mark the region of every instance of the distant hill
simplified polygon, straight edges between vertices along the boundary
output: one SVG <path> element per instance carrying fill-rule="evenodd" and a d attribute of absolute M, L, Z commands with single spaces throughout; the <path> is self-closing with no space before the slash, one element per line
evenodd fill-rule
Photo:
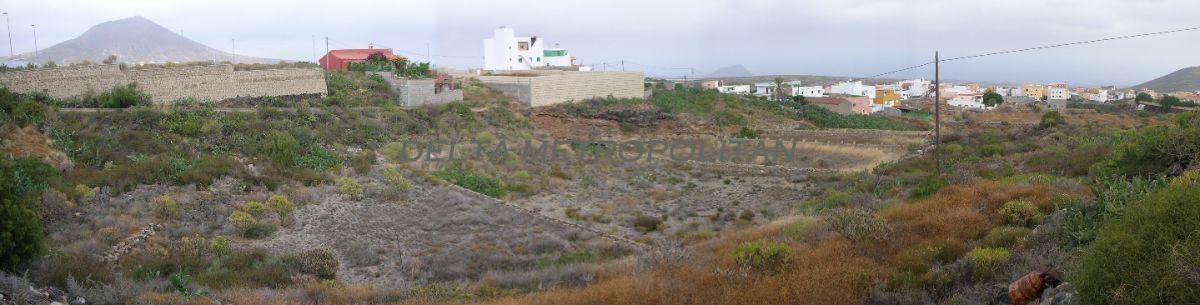
<path fill-rule="evenodd" d="M 743 66 L 739 64 L 739 65 L 732 66 L 720 68 L 711 73 L 706 76 L 706 78 L 712 78 L 735 77 L 750 77 L 755 75 Z"/>
<path fill-rule="evenodd" d="M 169 30 L 143 17 L 136 16 L 129 18 L 105 22 L 94 26 L 76 38 L 62 42 L 39 51 L 35 60 L 32 52 L 17 55 L 9 60 L 24 62 L 36 61 L 43 63 L 51 60 L 61 65 L 85 61 L 99 63 L 110 55 L 116 55 L 119 62 L 130 63 L 150 63 L 208 61 L 228 61 L 242 63 L 276 63 L 280 60 L 233 55 L 196 42 Z"/>
<path fill-rule="evenodd" d="M 1133 87 L 1137 89 L 1144 88 L 1149 88 L 1158 92 L 1193 91 L 1200 90 L 1200 66 L 1181 69 L 1177 71 Z"/>

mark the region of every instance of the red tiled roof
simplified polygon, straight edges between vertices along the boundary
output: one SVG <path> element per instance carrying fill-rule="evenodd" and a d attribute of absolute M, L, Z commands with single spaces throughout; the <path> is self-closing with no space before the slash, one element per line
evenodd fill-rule
<path fill-rule="evenodd" d="M 389 60 L 398 58 L 392 51 L 391 49 L 384 48 L 380 49 L 348 49 L 330 50 L 328 56 L 334 57 L 345 60 L 366 60 L 372 54 L 378 53 L 383 55 Z"/>

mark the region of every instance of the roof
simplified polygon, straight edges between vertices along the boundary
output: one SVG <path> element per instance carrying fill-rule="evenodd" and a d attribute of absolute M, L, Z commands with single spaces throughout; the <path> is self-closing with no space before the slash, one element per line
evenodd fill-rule
<path fill-rule="evenodd" d="M 389 48 L 376 48 L 372 49 L 347 49 L 331 50 L 326 56 L 334 57 L 345 60 L 366 60 L 372 54 L 378 53 L 381 54 L 390 60 L 398 58 Z"/>

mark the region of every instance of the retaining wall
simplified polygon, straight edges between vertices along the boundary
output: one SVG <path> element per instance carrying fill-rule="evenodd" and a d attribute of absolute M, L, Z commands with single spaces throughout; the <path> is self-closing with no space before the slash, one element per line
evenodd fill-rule
<path fill-rule="evenodd" d="M 323 73 L 320 69 L 294 68 L 240 71 L 234 71 L 233 65 L 220 65 L 121 70 L 117 65 L 93 65 L 87 66 L 67 67 L 0 73 L 0 84 L 18 93 L 43 92 L 54 98 L 69 98 L 92 92 L 105 91 L 117 86 L 133 83 L 143 92 L 149 94 L 155 103 L 168 102 L 184 98 L 194 98 L 199 100 L 216 101 L 240 97 L 284 96 L 314 94 L 324 95 L 327 91 Z"/>
<path fill-rule="evenodd" d="M 381 72 L 380 74 L 389 84 L 392 89 L 398 96 L 400 106 L 405 107 L 413 107 L 417 106 L 443 104 L 455 101 L 459 101 L 463 100 L 463 93 L 462 89 L 444 90 L 437 92 L 436 87 L 436 81 L 433 79 L 412 79 L 395 77 L 391 72 Z"/>
<path fill-rule="evenodd" d="M 644 98 L 644 78 L 641 73 L 633 72 L 586 72 L 554 71 L 552 72 L 538 72 L 536 76 L 476 76 L 484 85 L 504 93 L 531 107 L 546 106 L 571 101 L 580 101 L 594 97 Z"/>

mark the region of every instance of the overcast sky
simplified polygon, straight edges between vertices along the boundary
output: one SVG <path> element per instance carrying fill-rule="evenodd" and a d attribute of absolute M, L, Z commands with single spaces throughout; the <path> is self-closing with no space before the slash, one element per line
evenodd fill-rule
<path fill-rule="evenodd" d="M 867 76 L 931 60 L 934 49 L 948 57 L 1131 34 L 1200 26 L 1200 0 L 899 0 L 715 1 L 608 0 L 467 1 L 460 0 L 394 1 L 155 0 L 133 1 L 32 0 L 0 0 L 0 10 L 10 12 L 13 44 L 16 54 L 33 50 L 31 24 L 37 24 L 38 44 L 41 49 L 74 37 L 100 22 L 140 15 L 209 46 L 228 51 L 231 39 L 236 39 L 239 55 L 310 61 L 314 53 L 323 54 L 325 35 L 331 38 L 330 48 L 361 48 L 369 42 L 395 49 L 400 55 L 421 59 L 431 52 L 434 64 L 462 68 L 482 66 L 482 42 L 499 25 L 511 26 L 522 36 L 535 35 L 569 49 L 582 65 L 626 60 L 626 68 L 656 75 L 684 75 L 684 70 L 661 69 L 665 67 L 691 67 L 699 77 L 721 67 L 742 64 L 755 74 L 802 74 L 844 76 Z M 1068 82 L 1074 85 L 1133 85 L 1188 66 L 1200 65 L 1200 30 L 1173 34 L 944 63 L 943 78 L 985 81 L 1034 82 Z M 896 76 L 932 76 L 931 69 L 919 69 Z"/>

